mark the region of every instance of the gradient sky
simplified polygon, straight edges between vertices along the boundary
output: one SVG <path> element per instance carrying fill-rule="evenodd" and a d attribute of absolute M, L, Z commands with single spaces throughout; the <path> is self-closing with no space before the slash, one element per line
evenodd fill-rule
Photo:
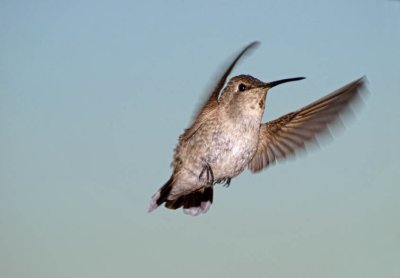
<path fill-rule="evenodd" d="M 211 1 L 4 1 L 0 1 L 0 277 L 162 277 L 351 277 L 400 277 L 400 2 L 380 0 L 294 1 Z M 232 181 L 229 189 L 216 186 L 213 205 L 207 214 L 196 217 L 160 208 L 150 214 L 146 213 L 150 197 L 168 179 L 171 172 L 169 166 L 178 136 L 188 124 L 198 104 L 223 65 L 245 45 L 254 40 L 262 41 L 261 46 L 238 65 L 233 74 L 247 73 L 266 81 L 304 75 L 307 80 L 283 85 L 273 89 L 268 96 L 265 121 L 298 108 L 363 75 L 368 77 L 370 93 L 362 109 L 356 109 L 356 118 L 346 121 L 346 131 L 334 133 L 334 140 L 307 154 L 254 175 L 247 172 Z"/>

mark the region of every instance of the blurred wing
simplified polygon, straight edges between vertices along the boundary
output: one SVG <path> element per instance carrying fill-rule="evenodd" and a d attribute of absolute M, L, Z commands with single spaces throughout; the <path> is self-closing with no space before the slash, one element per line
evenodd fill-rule
<path fill-rule="evenodd" d="M 278 160 L 282 160 L 289 156 L 293 155 L 298 151 L 305 148 L 305 143 L 315 142 L 317 136 L 329 131 L 328 126 L 338 119 L 339 115 L 344 112 L 357 97 L 365 86 L 364 77 L 350 83 L 322 98 L 294 112 L 285 115 L 275 120 L 260 125 L 260 130 L 258 146 L 256 153 L 248 166 L 252 172 L 257 172 Z"/>
<path fill-rule="evenodd" d="M 211 116 L 217 109 L 218 105 L 218 98 L 221 91 L 225 83 L 227 78 L 235 66 L 236 64 L 245 53 L 259 44 L 259 42 L 253 42 L 245 47 L 236 57 L 227 68 L 219 79 L 216 85 L 208 98 L 201 107 L 197 114 L 191 127 L 186 129 L 185 129 L 184 133 L 180 136 L 180 141 L 184 141 L 188 139 L 195 133 L 205 120 Z"/>

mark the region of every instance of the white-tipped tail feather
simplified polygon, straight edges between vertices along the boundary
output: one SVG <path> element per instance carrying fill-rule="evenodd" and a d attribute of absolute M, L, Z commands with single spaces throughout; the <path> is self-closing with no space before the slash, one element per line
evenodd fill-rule
<path fill-rule="evenodd" d="M 164 203 L 166 208 L 172 209 L 176 209 L 182 207 L 185 214 L 195 216 L 208 211 L 212 203 L 213 199 L 213 188 L 211 187 L 202 188 L 194 192 L 179 197 L 172 200 L 170 200 L 170 194 L 173 184 L 172 177 L 171 179 L 153 195 L 151 199 L 148 211 L 149 213 L 156 209 L 159 206 Z"/>
<path fill-rule="evenodd" d="M 154 210 L 158 207 L 157 202 L 157 201 L 160 197 L 160 190 L 156 192 L 152 197 L 148 211 L 148 213 L 152 212 Z"/>

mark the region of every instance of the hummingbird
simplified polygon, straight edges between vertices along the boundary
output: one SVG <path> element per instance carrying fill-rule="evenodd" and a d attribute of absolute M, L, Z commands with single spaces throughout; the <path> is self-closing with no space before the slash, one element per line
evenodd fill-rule
<path fill-rule="evenodd" d="M 162 204 L 167 208 L 174 209 L 183 208 L 184 213 L 194 216 L 208 211 L 213 201 L 213 186 L 221 183 L 228 188 L 232 179 L 244 171 L 246 167 L 253 173 L 258 172 L 305 149 L 306 144 L 316 141 L 318 135 L 329 131 L 328 126 L 338 120 L 340 114 L 349 109 L 351 103 L 357 99 L 365 86 L 365 81 L 363 77 L 353 81 L 329 94 L 304 107 L 268 122 L 261 123 L 264 112 L 266 97 L 271 88 L 284 83 L 302 80 L 304 77 L 288 78 L 270 82 L 265 82 L 249 75 L 239 75 L 232 78 L 224 86 L 229 75 L 239 60 L 257 46 L 260 42 L 252 42 L 239 52 L 223 73 L 206 100 L 198 111 L 190 127 L 184 130 L 175 149 L 171 165 L 173 169 L 172 174 L 168 181 L 152 196 L 148 212 L 152 211 Z"/>

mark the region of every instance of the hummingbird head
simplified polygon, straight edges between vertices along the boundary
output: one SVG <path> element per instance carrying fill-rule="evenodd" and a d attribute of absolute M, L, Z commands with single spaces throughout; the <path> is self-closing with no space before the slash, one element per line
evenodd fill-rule
<path fill-rule="evenodd" d="M 239 75 L 230 79 L 227 85 L 224 89 L 220 97 L 220 104 L 224 107 L 227 114 L 233 118 L 247 118 L 261 121 L 264 112 L 266 96 L 269 89 L 283 83 L 305 79 L 302 77 L 284 79 L 266 83 L 255 78 L 249 75 Z"/>

